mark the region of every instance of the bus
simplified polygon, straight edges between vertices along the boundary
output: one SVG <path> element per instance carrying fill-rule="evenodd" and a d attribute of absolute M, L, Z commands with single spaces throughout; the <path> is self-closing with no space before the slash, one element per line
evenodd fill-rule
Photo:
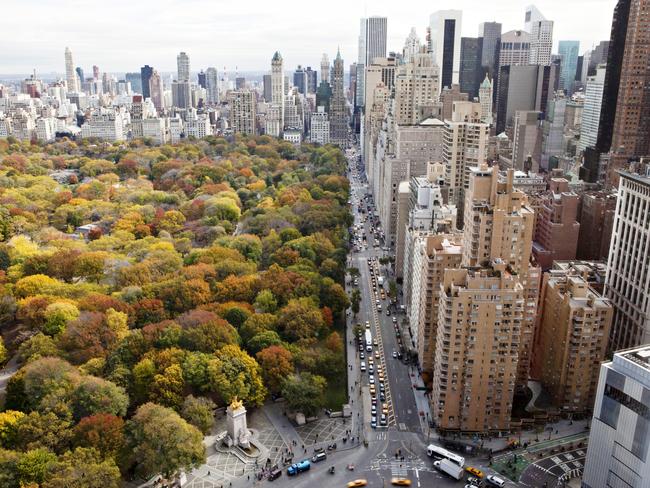
<path fill-rule="evenodd" d="M 371 347 L 373 342 L 372 339 L 372 335 L 370 330 L 366 330 L 365 333 L 365 342 L 367 347 Z"/>
<path fill-rule="evenodd" d="M 460 456 L 445 449 L 439 446 L 433 445 L 429 445 L 427 448 L 427 454 L 429 457 L 433 457 L 437 459 L 447 459 L 461 467 L 463 467 L 465 463 L 464 457 Z"/>

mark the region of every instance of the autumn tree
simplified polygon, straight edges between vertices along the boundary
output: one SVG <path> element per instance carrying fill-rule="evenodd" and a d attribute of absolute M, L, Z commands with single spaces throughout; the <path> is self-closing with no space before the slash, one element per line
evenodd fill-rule
<path fill-rule="evenodd" d="M 72 444 L 78 447 L 84 447 L 97 449 L 104 458 L 115 458 L 122 449 L 125 441 L 123 430 L 125 423 L 123 419 L 114 415 L 106 413 L 100 413 L 83 418 L 73 429 Z"/>
<path fill-rule="evenodd" d="M 223 404 L 228 404 L 235 396 L 243 401 L 252 405 L 261 406 L 266 395 L 266 390 L 262 380 L 260 368 L 256 361 L 238 347 L 233 345 L 227 345 L 220 350 L 218 355 L 208 363 L 208 371 L 210 388 L 218 394 Z"/>
<path fill-rule="evenodd" d="M 296 341 L 302 339 L 311 338 L 317 335 L 317 332 L 323 328 L 324 324 L 320 310 L 314 305 L 313 301 L 307 298 L 292 299 L 285 307 L 280 310 L 278 321 L 279 328 L 284 338 L 290 341 Z"/>
<path fill-rule="evenodd" d="M 285 348 L 279 345 L 273 345 L 261 350 L 256 354 L 256 358 L 260 366 L 265 384 L 271 393 L 276 394 L 280 393 L 284 381 L 293 371 L 293 358 L 291 353 Z"/>

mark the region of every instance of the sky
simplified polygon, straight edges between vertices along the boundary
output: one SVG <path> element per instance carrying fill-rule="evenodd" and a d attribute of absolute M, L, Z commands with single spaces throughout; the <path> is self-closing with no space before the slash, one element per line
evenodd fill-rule
<path fill-rule="evenodd" d="M 477 37 L 479 23 L 485 21 L 502 22 L 504 31 L 523 28 L 525 8 L 531 0 L 456 0 L 452 1 L 410 0 L 318 0 L 314 1 L 264 0 L 2 0 L 2 41 L 0 45 L 0 74 L 43 73 L 64 73 L 64 50 L 67 45 L 72 50 L 75 64 L 90 74 L 94 63 L 103 71 L 120 73 L 139 70 L 142 65 L 148 64 L 163 72 L 176 70 L 176 54 L 181 51 L 189 53 L 192 72 L 212 66 L 233 75 L 238 71 L 270 70 L 270 61 L 276 49 L 282 53 L 288 72 L 300 64 L 318 69 L 323 52 L 333 61 L 338 47 L 347 66 L 356 60 L 360 17 L 375 15 L 388 16 L 388 51 L 401 51 L 412 26 L 423 42 L 430 14 L 439 9 L 459 9 L 463 11 L 462 36 Z M 554 53 L 559 40 L 579 40 L 581 53 L 603 40 L 609 39 L 612 15 L 616 0 L 539 0 L 535 4 L 548 20 L 554 20 Z"/>

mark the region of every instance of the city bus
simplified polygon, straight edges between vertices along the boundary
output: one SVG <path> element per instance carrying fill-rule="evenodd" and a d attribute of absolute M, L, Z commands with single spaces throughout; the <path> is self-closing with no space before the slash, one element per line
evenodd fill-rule
<path fill-rule="evenodd" d="M 429 457 L 433 457 L 437 459 L 447 459 L 461 467 L 463 467 L 465 463 L 464 457 L 458 455 L 443 448 L 439 446 L 433 445 L 429 445 L 427 448 L 427 454 Z"/>

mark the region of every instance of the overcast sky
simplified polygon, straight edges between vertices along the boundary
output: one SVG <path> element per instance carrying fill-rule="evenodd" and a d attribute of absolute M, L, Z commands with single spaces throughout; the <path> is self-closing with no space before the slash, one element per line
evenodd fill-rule
<path fill-rule="evenodd" d="M 475 37 L 481 21 L 502 22 L 504 31 L 523 27 L 524 11 L 530 0 L 458 0 L 450 1 L 412 0 L 323 0 L 308 1 L 264 0 L 1 0 L 2 38 L 0 45 L 0 74 L 28 73 L 34 68 L 42 73 L 64 72 L 64 49 L 68 45 L 73 53 L 75 64 L 89 73 L 93 64 L 97 64 L 101 71 L 115 72 L 136 71 L 144 64 L 150 64 L 162 71 L 175 71 L 177 52 L 186 51 L 190 57 L 192 72 L 211 65 L 234 74 L 236 67 L 241 71 L 267 69 L 274 51 L 279 49 L 285 61 L 285 69 L 290 70 L 299 64 L 317 67 L 324 52 L 333 60 L 338 45 L 347 66 L 356 60 L 359 17 L 379 14 L 388 17 L 388 50 L 400 50 L 412 26 L 423 41 L 429 16 L 435 9 L 463 9 L 462 35 Z M 580 53 L 609 37 L 612 13 L 616 0 L 540 0 L 535 4 L 547 18 L 554 21 L 554 53 L 560 39 L 580 40 Z"/>

